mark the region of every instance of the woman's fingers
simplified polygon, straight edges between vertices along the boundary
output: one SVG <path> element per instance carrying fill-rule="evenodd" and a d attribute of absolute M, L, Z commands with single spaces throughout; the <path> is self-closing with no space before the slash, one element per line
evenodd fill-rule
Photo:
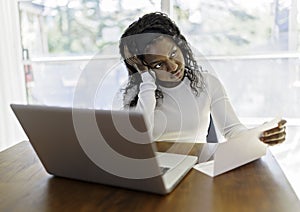
<path fill-rule="evenodd" d="M 284 132 L 286 127 L 282 125 L 280 126 L 279 126 L 275 128 L 273 128 L 269 130 L 267 130 L 263 132 L 263 136 L 270 136 L 280 133 Z"/>
<path fill-rule="evenodd" d="M 124 49 L 124 51 L 125 59 L 129 65 L 134 66 L 134 64 L 135 64 L 139 63 L 138 59 L 132 54 L 130 52 L 127 46 L 125 44 Z"/>
<path fill-rule="evenodd" d="M 287 121 L 283 119 L 278 122 L 278 126 L 282 126 L 286 124 Z"/>
<path fill-rule="evenodd" d="M 140 73 L 144 72 L 148 70 L 149 69 L 145 66 L 143 64 L 138 58 L 136 55 L 131 54 L 127 46 L 124 46 L 124 51 L 125 59 L 128 64 L 132 66 Z"/>
<path fill-rule="evenodd" d="M 267 144 L 272 145 L 279 144 L 277 143 L 282 143 L 285 139 L 286 135 L 285 128 L 282 128 L 282 129 L 272 133 L 273 134 L 263 134 L 260 138 L 260 140 Z"/>
<path fill-rule="evenodd" d="M 263 142 L 269 145 L 273 145 L 281 143 L 284 141 L 285 141 L 286 133 L 286 126 L 283 126 L 286 124 L 286 120 L 281 120 L 278 124 L 278 126 L 269 130 L 264 131 L 259 139 Z"/>

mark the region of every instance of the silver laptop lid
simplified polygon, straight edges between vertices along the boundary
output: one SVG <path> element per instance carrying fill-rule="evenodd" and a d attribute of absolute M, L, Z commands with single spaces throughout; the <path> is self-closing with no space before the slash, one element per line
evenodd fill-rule
<path fill-rule="evenodd" d="M 161 177 L 161 172 L 155 157 L 154 148 L 147 130 L 142 114 L 134 112 L 124 111 L 78 109 L 54 107 L 31 105 L 11 105 L 12 108 L 29 138 L 32 145 L 40 159 L 46 170 L 53 175 L 112 185 L 158 193 L 167 193 Z"/>

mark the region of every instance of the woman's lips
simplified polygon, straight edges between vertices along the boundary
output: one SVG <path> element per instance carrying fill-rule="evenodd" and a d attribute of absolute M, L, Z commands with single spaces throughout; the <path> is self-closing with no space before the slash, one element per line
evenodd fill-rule
<path fill-rule="evenodd" d="M 181 69 L 180 69 L 175 73 L 175 77 L 179 78 L 182 74 L 183 70 Z"/>
<path fill-rule="evenodd" d="M 181 69 L 179 69 L 173 72 L 169 72 L 171 73 L 171 78 L 175 78 L 179 79 L 181 76 L 183 72 L 183 71 L 182 67 Z"/>

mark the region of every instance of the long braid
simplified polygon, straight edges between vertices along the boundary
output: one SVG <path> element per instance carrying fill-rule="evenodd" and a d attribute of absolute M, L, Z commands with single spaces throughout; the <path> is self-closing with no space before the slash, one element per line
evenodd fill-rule
<path fill-rule="evenodd" d="M 123 58 L 129 74 L 129 80 L 126 87 L 124 88 L 123 99 L 125 107 L 132 107 L 136 106 L 138 100 L 139 86 L 142 81 L 140 74 L 136 74 L 137 70 L 129 64 L 127 62 L 125 58 L 124 51 L 124 46 L 127 46 L 132 54 L 136 55 L 143 62 L 143 51 L 147 43 L 143 43 L 144 47 L 139 47 L 138 43 L 133 35 L 140 35 L 144 33 L 156 33 L 157 38 L 160 34 L 164 34 L 172 37 L 174 41 L 179 47 L 184 55 L 185 65 L 185 75 L 190 81 L 190 85 L 192 90 L 197 97 L 203 89 L 204 84 L 203 81 L 203 77 L 201 73 L 202 69 L 200 66 L 200 69 L 194 57 L 192 51 L 184 36 L 181 34 L 179 29 L 176 25 L 166 14 L 158 12 L 150 13 L 145 15 L 134 22 L 126 29 L 121 37 L 119 47 L 120 53 Z M 163 94 L 158 86 L 155 92 L 155 96 L 157 100 L 163 99 Z M 131 99 L 127 99 L 129 94 L 131 94 Z"/>

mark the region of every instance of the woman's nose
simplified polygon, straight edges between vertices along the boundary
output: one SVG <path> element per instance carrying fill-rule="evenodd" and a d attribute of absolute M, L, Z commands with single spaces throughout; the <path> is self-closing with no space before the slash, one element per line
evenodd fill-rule
<path fill-rule="evenodd" d="M 168 72 L 173 72 L 177 70 L 178 66 L 178 64 L 174 61 L 170 60 L 168 63 Z"/>

